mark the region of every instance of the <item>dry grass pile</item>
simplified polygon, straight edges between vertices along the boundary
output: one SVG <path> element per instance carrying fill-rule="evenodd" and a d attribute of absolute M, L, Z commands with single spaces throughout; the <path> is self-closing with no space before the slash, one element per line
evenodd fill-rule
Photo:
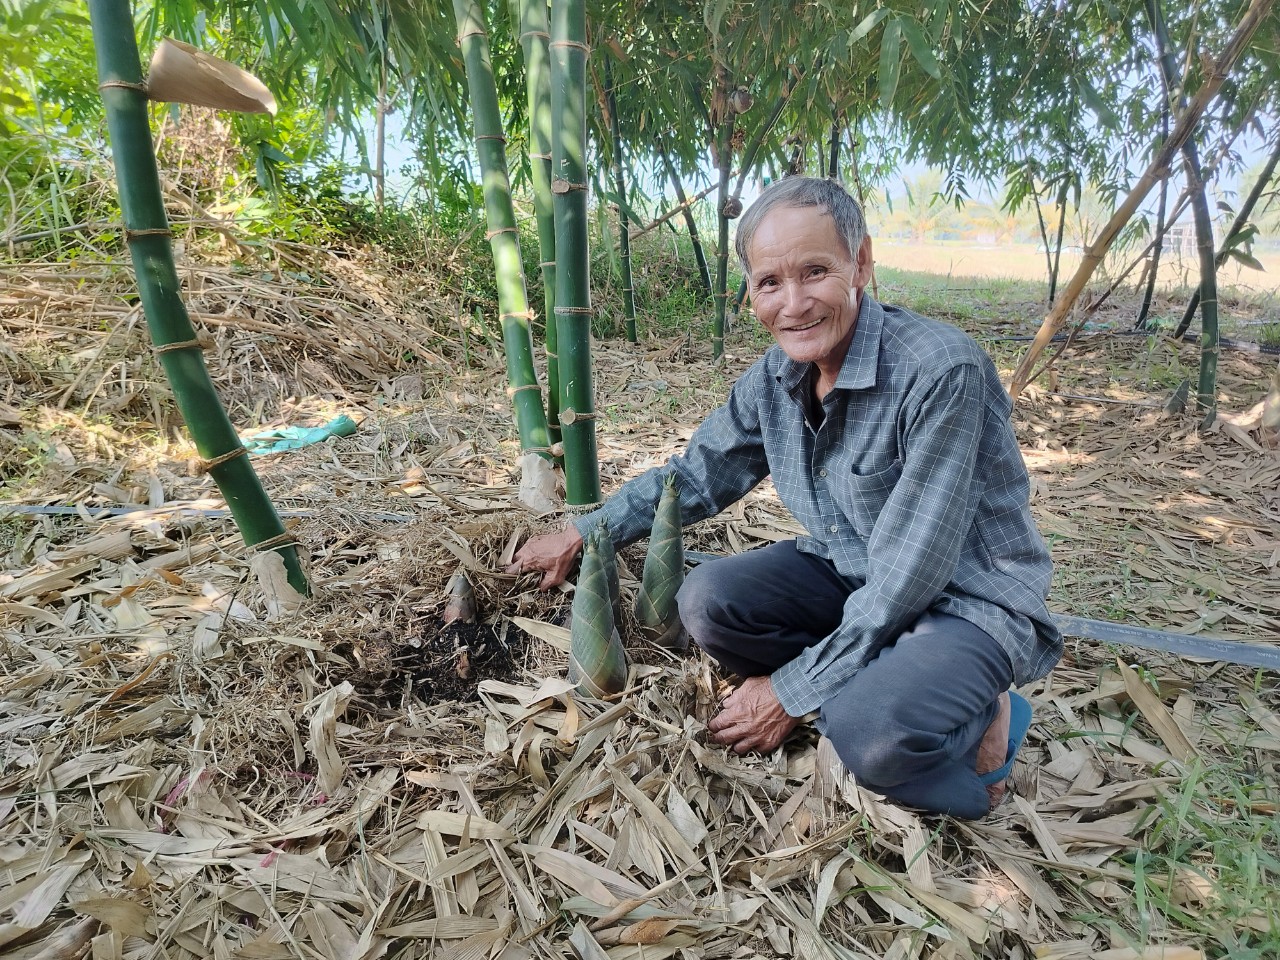
<path fill-rule="evenodd" d="M 252 422 L 275 416 L 290 398 L 362 396 L 375 392 L 421 398 L 423 378 L 441 378 L 453 345 L 446 333 L 456 322 L 456 313 L 440 293 L 389 269 L 371 253 L 348 252 L 345 256 L 296 244 L 274 243 L 256 251 L 245 247 L 234 263 L 215 263 L 205 258 L 180 260 L 179 271 L 192 321 L 206 343 L 206 358 L 221 395 L 235 418 Z M 164 378 L 153 352 L 131 274 L 116 260 L 0 266 L 0 363 L 13 397 L 94 418 L 148 419 L 163 432 L 174 420 L 163 391 L 155 387 Z"/>
<path fill-rule="evenodd" d="M 1272 676 L 1072 642 L 1066 662 L 1028 691 L 1037 715 L 1011 800 L 981 824 L 916 816 L 856 787 L 810 730 L 771 756 L 739 758 L 708 742 L 704 726 L 724 688 L 704 657 L 675 661 L 636 647 L 628 690 L 608 703 L 577 698 L 564 681 L 563 595 L 501 573 L 514 545 L 545 522 L 515 506 L 514 443 L 498 365 L 424 384 L 422 398 L 354 396 L 366 416 L 358 435 L 259 462 L 264 481 L 281 507 L 305 514 L 294 527 L 311 556 L 316 597 L 284 615 L 257 583 L 228 521 L 174 510 L 179 505 L 213 506 L 208 478 L 187 478 L 164 455 L 75 442 L 76 470 L 46 472 L 31 497 L 45 502 L 86 490 L 84 517 L 5 518 L 8 558 L 0 577 L 0 954 L 5 957 L 467 958 L 1028 958 L 1124 960 L 1238 956 L 1277 944 L 1276 756 L 1280 751 L 1280 699 Z M 1036 483 L 1035 508 L 1060 564 L 1054 604 L 1065 611 L 1276 640 L 1277 462 L 1229 430 L 1200 435 L 1189 418 L 1159 418 L 1118 385 L 1144 363 L 1141 342 L 1092 341 L 1073 380 L 1019 408 L 1019 428 Z M 674 451 L 746 359 L 717 371 L 674 342 L 652 350 L 607 346 L 599 351 L 601 457 L 608 487 Z M 728 553 L 795 534 L 795 526 L 766 488 L 692 532 L 691 547 Z M 477 586 L 482 622 L 467 635 L 440 629 L 444 581 L 461 567 Z M 1235 355 L 1224 359 L 1224 389 L 1245 408 L 1262 386 Z M 152 511 L 94 521 L 91 505 L 112 499 L 108 487 Z M 234 377 L 221 364 L 248 362 L 213 352 L 218 377 Z M 331 340 L 362 357 L 345 327 Z"/>

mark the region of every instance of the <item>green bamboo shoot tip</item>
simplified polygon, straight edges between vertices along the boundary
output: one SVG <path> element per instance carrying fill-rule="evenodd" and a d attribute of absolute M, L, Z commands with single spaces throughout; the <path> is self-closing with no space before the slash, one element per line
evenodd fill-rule
<path fill-rule="evenodd" d="M 579 692 L 586 696 L 601 698 L 618 693 L 625 687 L 627 672 L 626 655 L 615 625 L 607 574 L 601 554 L 598 534 L 594 533 L 589 536 L 585 545 L 571 613 L 569 678 L 577 684 Z"/>
<path fill-rule="evenodd" d="M 619 620 L 621 611 L 620 602 L 620 587 L 615 546 L 606 520 L 601 520 L 597 527 L 589 534 L 595 540 L 605 572 L 613 611 L 615 619 L 615 623 Z"/>
<path fill-rule="evenodd" d="M 684 553 L 682 535 L 682 523 L 678 488 L 673 474 L 666 481 L 656 511 L 643 571 L 642 584 L 636 600 L 636 615 L 648 637 L 660 646 L 683 651 L 687 645 L 687 636 L 680 621 L 676 598 L 684 578 Z"/>

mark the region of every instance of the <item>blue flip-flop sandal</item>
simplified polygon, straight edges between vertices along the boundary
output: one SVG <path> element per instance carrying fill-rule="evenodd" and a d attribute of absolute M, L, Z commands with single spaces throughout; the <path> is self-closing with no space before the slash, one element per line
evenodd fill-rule
<path fill-rule="evenodd" d="M 1024 742 L 1032 720 L 1032 709 L 1028 701 L 1015 691 L 1009 691 L 1010 703 L 1010 723 L 1006 762 L 1000 767 L 980 776 L 980 782 L 985 786 L 999 784 L 1008 778 L 1012 771 L 1017 754 Z"/>

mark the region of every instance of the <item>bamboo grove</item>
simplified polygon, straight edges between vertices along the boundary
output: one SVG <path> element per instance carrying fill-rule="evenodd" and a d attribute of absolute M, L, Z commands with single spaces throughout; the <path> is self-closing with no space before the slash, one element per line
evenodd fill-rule
<path fill-rule="evenodd" d="M 1249 263 L 1249 200 L 1220 244 L 1206 222 L 1206 190 L 1226 171 L 1234 142 L 1247 130 L 1261 130 L 1271 151 L 1280 149 L 1273 118 L 1280 112 L 1280 33 L 1270 0 L 1215 0 L 1190 12 L 1158 0 L 1126 0 L 1106 11 L 1078 0 L 1036 8 L 1005 0 L 975 8 L 938 1 L 859 4 L 634 3 L 615 0 L 456 0 L 451 9 L 378 0 L 366 8 L 330 3 L 305 6 L 266 0 L 249 12 L 213 2 L 198 21 L 190 4 L 160 0 L 145 20 L 152 38 L 164 31 L 258 56 L 265 79 L 294 102 L 309 102 L 359 139 L 360 117 L 396 99 L 408 134 L 418 140 L 428 183 L 460 176 L 440 160 L 465 141 L 478 165 L 499 301 L 496 317 L 508 358 L 508 386 L 522 449 L 564 462 L 569 503 L 585 507 L 599 499 L 590 339 L 596 315 L 590 300 L 589 220 L 593 197 L 613 212 L 626 335 L 646 336 L 641 278 L 630 269 L 628 241 L 658 223 L 686 221 L 706 289 L 713 354 L 719 357 L 735 303 L 730 238 L 748 186 L 801 169 L 840 176 L 860 193 L 892 175 L 882 158 L 893 153 L 949 171 L 940 191 L 947 201 L 963 201 L 971 180 L 1005 181 L 1009 206 L 1063 211 L 1044 244 L 1055 291 L 1044 327 L 1012 378 L 1015 395 L 1042 367 L 1039 354 L 1070 316 L 1094 267 L 1122 234 L 1133 234 L 1142 201 L 1178 169 L 1187 185 L 1175 203 L 1165 204 L 1135 265 L 1153 279 L 1163 231 L 1189 206 L 1198 231 L 1200 290 L 1183 323 L 1184 332 L 1200 317 L 1203 349 L 1197 400 L 1209 417 L 1214 407 L 1215 271 L 1227 257 Z M 1089 241 L 1084 272 L 1057 282 L 1064 214 L 1089 184 L 1114 204 L 1115 216 Z M 539 302 L 531 304 L 514 226 L 528 199 L 537 222 Z M 645 224 L 636 195 L 661 191 L 666 184 L 681 198 L 667 214 Z M 697 233 L 693 211 L 701 196 L 713 212 L 713 230 Z M 1274 163 L 1241 193 L 1264 195 L 1275 172 Z M 375 148 L 373 180 L 383 183 L 385 161 Z"/>

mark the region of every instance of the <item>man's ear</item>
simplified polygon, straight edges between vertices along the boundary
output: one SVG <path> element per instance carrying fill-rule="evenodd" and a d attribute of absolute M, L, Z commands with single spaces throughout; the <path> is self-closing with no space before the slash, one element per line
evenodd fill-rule
<path fill-rule="evenodd" d="M 871 236 L 867 235 L 863 240 L 859 248 L 856 259 L 856 267 L 854 279 L 854 286 L 859 291 L 865 288 L 870 282 L 873 270 L 873 257 Z"/>

